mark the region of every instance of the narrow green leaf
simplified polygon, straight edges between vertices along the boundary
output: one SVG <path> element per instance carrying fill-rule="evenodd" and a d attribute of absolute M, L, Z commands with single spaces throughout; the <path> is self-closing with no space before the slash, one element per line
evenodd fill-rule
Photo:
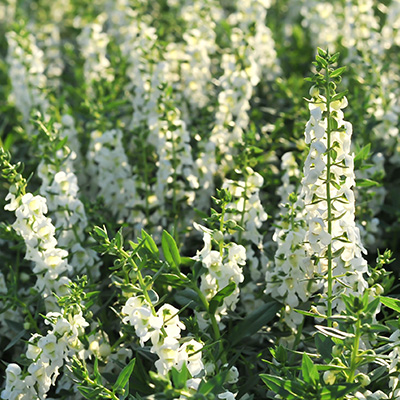
<path fill-rule="evenodd" d="M 164 230 L 162 234 L 162 247 L 165 258 L 168 263 L 174 268 L 179 269 L 179 267 L 181 263 L 181 257 L 180 257 L 178 248 L 174 239 L 168 232 Z"/>
<path fill-rule="evenodd" d="M 180 371 L 173 367 L 171 371 L 171 375 L 174 386 L 174 388 L 180 389 L 184 388 L 187 381 L 187 380 L 191 378 L 191 375 L 185 363 L 184 362 Z"/>
<path fill-rule="evenodd" d="M 309 383 L 316 387 L 318 380 L 319 382 L 319 376 L 318 371 L 316 367 L 313 363 L 310 357 L 305 353 L 303 353 L 302 362 L 302 366 L 301 366 L 303 378 L 306 383 Z"/>
<path fill-rule="evenodd" d="M 102 394 L 103 389 L 100 387 L 93 388 L 89 387 L 78 386 L 78 388 L 79 392 L 83 395 L 85 399 L 96 399 L 100 398 L 98 396 L 101 392 Z"/>
<path fill-rule="evenodd" d="M 348 93 L 348 90 L 346 90 L 344 91 L 339 93 L 335 95 L 331 98 L 331 102 L 340 100 L 345 97 Z"/>
<path fill-rule="evenodd" d="M 181 290 L 177 291 L 174 297 L 175 301 L 182 306 L 188 305 L 189 303 L 189 307 L 193 309 L 198 305 L 200 304 L 199 296 L 198 295 L 194 290 L 188 288 Z"/>
<path fill-rule="evenodd" d="M 324 360 L 328 362 L 332 359 L 332 349 L 334 345 L 334 343 L 331 338 L 324 335 L 320 333 L 317 333 L 314 337 L 317 350 Z"/>
<path fill-rule="evenodd" d="M 328 59 L 329 64 L 333 64 L 337 62 L 339 58 L 340 54 L 338 51 L 337 53 L 333 54 L 329 59 L 329 61 Z"/>
<path fill-rule="evenodd" d="M 135 364 L 136 359 L 134 357 L 129 363 L 129 364 L 125 366 L 118 376 L 117 380 L 113 386 L 113 392 L 117 392 L 125 388 L 125 387 L 128 383 L 133 371 Z"/>
<path fill-rule="evenodd" d="M 361 386 L 360 384 L 356 383 L 341 383 L 339 384 L 327 385 L 322 388 L 320 400 L 326 400 L 339 399 L 346 395 L 350 393 L 354 393 L 355 390 Z"/>
<path fill-rule="evenodd" d="M 232 346 L 234 346 L 247 337 L 250 337 L 256 333 L 264 326 L 265 326 L 275 317 L 281 306 L 276 302 L 267 302 L 247 316 L 241 321 L 235 325 L 229 334 L 227 342 Z"/>
<path fill-rule="evenodd" d="M 346 66 L 338 68 L 337 69 L 329 73 L 330 78 L 336 77 L 341 75 L 346 69 Z"/>
<path fill-rule="evenodd" d="M 379 186 L 381 185 L 377 182 L 370 179 L 357 179 L 356 182 L 356 186 L 359 187 L 368 187 Z"/>
<path fill-rule="evenodd" d="M 282 398 L 287 399 L 290 394 L 289 391 L 285 390 L 284 387 L 284 379 L 278 376 L 271 375 L 267 374 L 260 374 L 260 376 L 262 380 L 268 388 L 277 394 L 279 394 Z"/>
<path fill-rule="evenodd" d="M 96 383 L 101 385 L 102 381 L 102 378 L 98 368 L 98 359 L 96 356 L 94 363 L 94 369 L 93 369 L 95 380 Z"/>
<path fill-rule="evenodd" d="M 364 160 L 368 158 L 370 151 L 371 147 L 371 143 L 369 143 L 361 149 L 360 150 L 355 156 L 354 161 L 355 162 L 360 160 Z"/>
<path fill-rule="evenodd" d="M 24 329 L 17 333 L 19 334 L 13 335 L 13 339 L 10 342 L 3 350 L 4 352 L 8 350 L 14 346 L 15 344 L 19 342 L 19 340 L 28 332 Z"/>
<path fill-rule="evenodd" d="M 150 252 L 151 253 L 157 255 L 158 258 L 159 256 L 159 251 L 157 246 L 153 238 L 146 232 L 142 229 L 141 234 L 142 234 L 142 238 L 145 240 L 145 244 L 144 245 Z"/>
<path fill-rule="evenodd" d="M 394 298 L 382 296 L 380 298 L 381 303 L 390 308 L 400 313 L 400 300 Z"/>
<path fill-rule="evenodd" d="M 324 68 L 326 68 L 328 65 L 327 61 L 325 59 L 318 55 L 316 55 L 316 59 L 319 64 Z"/>
<path fill-rule="evenodd" d="M 108 239 L 108 236 L 107 231 L 105 226 L 102 227 L 104 228 L 101 228 L 97 226 L 96 225 L 93 229 L 95 233 L 99 236 L 103 238 Z"/>
<path fill-rule="evenodd" d="M 234 282 L 230 282 L 228 285 L 216 293 L 209 303 L 209 310 L 210 314 L 214 314 L 217 308 L 223 303 L 223 299 L 231 295 L 234 291 L 236 287 L 236 285 Z"/>
<path fill-rule="evenodd" d="M 210 379 L 206 381 L 202 380 L 198 388 L 197 393 L 201 394 L 206 396 L 213 391 L 216 392 L 223 389 L 223 384 L 225 383 L 226 377 L 228 373 L 228 369 L 227 371 L 222 372 Z"/>
<path fill-rule="evenodd" d="M 174 274 L 166 273 L 161 274 L 158 280 L 169 285 L 172 287 L 176 288 L 185 287 L 190 281 L 190 280 L 181 276 Z"/>

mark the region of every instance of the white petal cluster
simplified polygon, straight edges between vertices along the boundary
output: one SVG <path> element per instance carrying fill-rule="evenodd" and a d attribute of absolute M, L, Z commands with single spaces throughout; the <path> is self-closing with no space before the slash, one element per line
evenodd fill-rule
<path fill-rule="evenodd" d="M 29 193 L 17 198 L 14 194 L 10 192 L 5 199 L 11 202 L 5 206 L 5 210 L 15 211 L 16 220 L 12 225 L 13 229 L 24 239 L 26 246 L 26 250 L 25 259 L 33 262 L 34 266 L 33 271 L 37 277 L 35 288 L 44 293 L 43 296 L 52 302 L 54 301 L 53 292 L 62 295 L 63 287 L 65 287 L 65 282 L 62 276 L 72 269 L 67 260 L 68 254 L 66 250 L 59 248 L 55 236 L 55 228 L 50 219 L 45 216 L 47 212 L 47 206 L 46 199 L 40 195 L 35 196 Z"/>
<path fill-rule="evenodd" d="M 263 222 L 267 220 L 268 216 L 261 203 L 259 194 L 264 182 L 262 176 L 251 168 L 247 167 L 245 173 L 245 180 L 234 181 L 229 179 L 224 182 L 222 188 L 228 190 L 233 196 L 233 201 L 226 206 L 231 209 L 237 210 L 240 214 L 227 214 L 227 218 L 235 221 L 245 229 L 241 237 L 248 242 L 246 247 L 247 261 L 253 281 L 257 281 L 264 275 L 265 271 L 260 270 L 260 266 L 267 264 L 265 259 L 260 260 L 252 248 L 253 244 L 260 250 L 262 259 L 263 239 L 263 235 L 260 231 Z M 237 238 L 237 233 L 234 237 Z"/>
<path fill-rule="evenodd" d="M 79 198 L 79 192 L 78 181 L 74 172 L 73 161 L 76 155 L 66 145 L 56 153 L 56 157 L 64 161 L 60 163 L 52 163 L 44 159 L 40 162 L 37 172 L 42 181 L 39 193 L 46 198 L 48 208 L 53 220 L 57 232 L 56 236 L 59 246 L 70 250 L 70 264 L 77 271 L 82 271 L 83 269 L 90 268 L 89 275 L 94 276 L 98 275 L 98 270 L 94 267 L 98 258 L 95 252 L 91 248 L 84 249 L 83 244 L 87 239 L 85 232 L 87 225 L 87 219 L 85 209 L 83 204 Z"/>
<path fill-rule="evenodd" d="M 79 340 L 79 336 L 83 334 L 85 328 L 89 325 L 83 317 L 81 312 L 65 317 L 60 312 L 49 312 L 46 317 L 46 322 L 52 329 L 47 332 L 46 336 L 42 336 L 38 334 L 33 335 L 29 341 L 26 356 L 31 362 L 28 367 L 26 374 L 22 374 L 21 368 L 17 364 L 12 363 L 7 366 L 6 373 L 6 381 L 5 388 L 1 394 L 1 398 L 7 400 L 21 399 L 30 400 L 39 399 L 41 400 L 46 398 L 51 386 L 55 384 L 60 369 L 71 356 L 81 350 L 83 346 Z"/>
<path fill-rule="evenodd" d="M 103 31 L 103 26 L 107 18 L 106 14 L 100 14 L 93 23 L 85 25 L 77 39 L 78 43 L 85 58 L 84 69 L 84 75 L 87 83 L 97 82 L 103 79 L 109 81 L 114 81 L 114 76 L 110 62 L 106 54 L 107 47 L 110 40 L 106 32 Z"/>
<path fill-rule="evenodd" d="M 331 232 L 328 232 L 328 203 L 327 182 L 328 160 L 327 150 L 328 144 L 327 119 L 322 112 L 326 112 L 325 98 L 321 97 L 309 105 L 311 116 L 306 126 L 305 135 L 306 143 L 310 145 L 310 150 L 304 165 L 304 177 L 302 181 L 302 195 L 304 199 L 306 218 L 308 229 L 305 240 L 309 243 L 313 255 L 319 258 L 318 269 L 319 274 L 325 274 L 327 270 L 327 247 L 331 243 L 333 258 L 333 275 L 341 277 L 335 280 L 333 291 L 334 295 L 341 292 L 356 294 L 361 294 L 368 285 L 363 276 L 367 271 L 367 263 L 361 254 L 367 252 L 361 243 L 359 230 L 355 224 L 355 208 L 353 188 L 355 184 L 353 156 L 350 152 L 352 125 L 343 119 L 342 109 L 348 104 L 346 98 L 331 103 L 331 116 L 335 121 L 338 127 L 330 133 L 330 145 L 334 150 L 337 157 L 330 156 L 330 178 L 334 183 L 329 185 L 329 189 L 331 216 Z M 337 298 L 332 305 L 340 311 L 344 306 Z"/>
<path fill-rule="evenodd" d="M 36 109 L 45 114 L 49 106 L 49 102 L 43 94 L 43 90 L 47 85 L 47 78 L 44 72 L 46 67 L 43 59 L 44 55 L 43 51 L 37 46 L 35 37 L 32 34 L 22 35 L 10 30 L 6 35 L 8 45 L 7 62 L 9 66 L 9 75 L 12 85 L 12 100 L 22 115 L 24 124 L 28 132 L 32 132 L 32 125 L 29 123 L 31 110 Z"/>
<path fill-rule="evenodd" d="M 208 301 L 219 291 L 233 281 L 236 285 L 234 292 L 223 300 L 223 304 L 216 309 L 216 318 L 222 328 L 224 325 L 220 322 L 222 317 L 227 314 L 229 309 L 234 310 L 239 299 L 240 290 L 238 285 L 243 282 L 244 278 L 242 266 L 246 264 L 246 250 L 244 246 L 231 242 L 222 251 L 212 250 L 212 231 L 201 225 L 194 223 L 195 229 L 203 233 L 204 246 L 202 250 L 197 252 L 193 259 L 197 261 L 201 261 L 203 265 L 208 271 L 201 276 L 200 290 L 201 289 Z M 199 314 L 199 323 L 205 327 L 207 324 L 201 314 Z"/>
<path fill-rule="evenodd" d="M 202 344 L 193 339 L 185 338 L 181 339 L 181 331 L 186 329 L 185 325 L 180 321 L 178 316 L 179 310 L 167 303 L 162 306 L 155 312 L 143 297 L 137 296 L 129 298 L 121 311 L 124 316 L 123 322 L 128 323 L 134 327 L 136 335 L 139 337 L 142 348 L 147 341 L 151 340 L 152 346 L 150 351 L 159 357 L 155 363 L 158 373 L 165 376 L 173 367 L 180 370 L 183 364 L 185 364 L 193 378 L 200 374 L 204 368 L 201 351 Z"/>
<path fill-rule="evenodd" d="M 91 134 L 91 139 L 87 156 L 91 173 L 91 194 L 93 198 L 98 197 L 102 197 L 106 205 L 119 222 L 126 220 L 138 224 L 145 223 L 142 213 L 133 208 L 144 205 L 144 200 L 139 197 L 136 186 L 139 181 L 133 173 L 122 142 L 123 138 L 123 132 L 119 129 L 112 129 L 104 132 L 94 131 Z"/>

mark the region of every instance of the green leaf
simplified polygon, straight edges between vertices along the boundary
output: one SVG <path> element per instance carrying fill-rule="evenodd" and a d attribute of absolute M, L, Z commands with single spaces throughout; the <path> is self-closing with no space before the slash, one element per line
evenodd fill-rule
<path fill-rule="evenodd" d="M 142 235 L 142 239 L 144 239 L 145 240 L 144 247 L 148 249 L 149 250 L 151 254 L 153 254 L 157 255 L 158 258 L 159 256 L 159 251 L 157 246 L 153 238 L 146 232 L 142 229 L 141 233 Z"/>
<path fill-rule="evenodd" d="M 113 243 L 116 247 L 117 249 L 121 250 L 123 246 L 123 242 L 122 227 L 117 233 L 113 241 Z"/>
<path fill-rule="evenodd" d="M 343 98 L 348 94 L 348 90 L 346 90 L 344 91 L 339 93 L 335 95 L 331 98 L 331 102 L 337 101 L 342 99 Z"/>
<path fill-rule="evenodd" d="M 346 395 L 346 394 L 353 393 L 356 389 L 360 387 L 361 385 L 357 383 L 341 383 L 339 384 L 327 385 L 322 388 L 320 400 L 326 400 L 339 399 Z"/>
<path fill-rule="evenodd" d="M 369 302 L 366 308 L 365 307 L 365 312 L 371 316 L 375 314 L 376 309 L 378 308 L 379 304 L 381 301 L 379 297 L 378 297 L 373 300 L 374 301 Z"/>
<path fill-rule="evenodd" d="M 11 341 L 3 350 L 4 352 L 8 350 L 14 346 L 15 344 L 19 342 L 19 340 L 28 332 L 24 329 L 17 334 L 16 335 L 12 335 L 13 339 Z"/>
<path fill-rule="evenodd" d="M 79 386 L 78 387 L 79 392 L 83 395 L 85 399 L 99 399 L 99 394 L 102 393 L 103 389 L 100 387 L 93 388 L 89 387 Z"/>
<path fill-rule="evenodd" d="M 247 337 L 250 337 L 259 331 L 262 327 L 267 325 L 276 315 L 280 308 L 280 304 L 276 302 L 267 302 L 248 315 L 241 321 L 234 326 L 231 330 L 229 334 L 227 342 L 232 346 L 234 346 Z"/>
<path fill-rule="evenodd" d="M 400 300 L 389 297 L 381 296 L 380 299 L 381 303 L 390 308 L 400 313 Z"/>
<path fill-rule="evenodd" d="M 325 59 L 318 55 L 316 55 L 316 59 L 319 65 L 320 65 L 324 68 L 326 68 L 328 66 L 328 62 Z"/>
<path fill-rule="evenodd" d="M 182 290 L 177 291 L 177 292 L 174 297 L 175 301 L 182 306 L 189 305 L 189 307 L 193 309 L 198 305 L 200 304 L 199 297 L 197 293 L 192 289 L 187 288 Z"/>
<path fill-rule="evenodd" d="M 107 231 L 105 226 L 103 224 L 103 228 L 96 226 L 93 228 L 94 232 L 100 237 L 105 238 L 103 239 L 108 239 L 108 236 Z"/>
<path fill-rule="evenodd" d="M 317 52 L 320 57 L 326 57 L 327 53 L 326 51 L 319 47 L 317 47 Z"/>
<path fill-rule="evenodd" d="M 316 348 L 325 361 L 329 362 L 332 358 L 332 349 L 334 345 L 334 343 L 330 337 L 325 336 L 320 333 L 318 333 L 314 336 L 315 340 Z"/>
<path fill-rule="evenodd" d="M 229 371 L 225 370 L 212 378 L 206 381 L 202 380 L 198 388 L 197 393 L 201 394 L 206 396 L 207 395 L 212 392 L 217 392 L 221 390 L 223 390 L 223 384 L 225 383 L 226 377 Z"/>
<path fill-rule="evenodd" d="M 303 388 L 304 382 L 301 386 L 301 381 L 287 380 L 280 377 L 267 374 L 261 374 L 260 376 L 264 383 L 272 390 L 283 397 L 285 399 L 299 399 L 299 398 L 303 399 L 307 398 L 306 394 Z"/>
<path fill-rule="evenodd" d="M 357 179 L 356 182 L 356 186 L 359 187 L 368 187 L 379 186 L 381 185 L 377 182 L 370 179 Z"/>
<path fill-rule="evenodd" d="M 333 54 L 329 59 L 329 61 L 328 59 L 329 64 L 333 64 L 337 62 L 339 58 L 340 54 L 338 51 L 337 53 Z"/>
<path fill-rule="evenodd" d="M 175 274 L 168 273 L 164 273 L 159 277 L 158 281 L 165 283 L 171 286 L 171 287 L 178 288 L 185 287 L 190 281 L 190 280 L 186 278 L 181 274 L 181 276 L 179 276 Z"/>
<path fill-rule="evenodd" d="M 281 396 L 281 398 L 288 399 L 290 394 L 287 390 L 284 389 L 284 379 L 278 376 L 271 375 L 267 374 L 260 374 L 260 376 L 262 380 L 268 388 L 277 394 Z"/>
<path fill-rule="evenodd" d="M 339 76 L 346 70 L 346 66 L 338 68 L 337 69 L 329 73 L 329 77 L 331 78 Z"/>
<path fill-rule="evenodd" d="M 179 254 L 178 248 L 174 239 L 168 232 L 164 230 L 162 234 L 162 247 L 164 255 L 166 260 L 171 266 L 171 267 L 175 268 L 179 270 L 179 267 L 181 263 L 181 258 Z"/>
<path fill-rule="evenodd" d="M 93 369 L 95 380 L 96 383 L 101 385 L 102 381 L 102 378 L 98 368 L 98 359 L 96 356 L 94 363 L 94 369 Z"/>
<path fill-rule="evenodd" d="M 210 300 L 209 305 L 209 312 L 210 314 L 214 314 L 216 310 L 219 306 L 223 304 L 223 299 L 231 295 L 234 291 L 236 287 L 236 285 L 234 282 L 230 282 L 229 284 L 215 294 L 213 298 Z"/>
<path fill-rule="evenodd" d="M 360 150 L 355 156 L 354 161 L 355 162 L 367 159 L 369 156 L 371 147 L 371 143 L 369 143 L 361 149 Z"/>
<path fill-rule="evenodd" d="M 301 366 L 303 378 L 306 383 L 310 383 L 311 384 L 315 387 L 316 386 L 318 381 L 319 381 L 319 376 L 318 371 L 316 367 L 313 363 L 310 357 L 305 353 L 303 353 L 302 362 L 302 366 Z"/>
<path fill-rule="evenodd" d="M 125 387 L 128 383 L 133 371 L 135 364 L 136 359 L 134 357 L 129 363 L 129 364 L 125 366 L 118 376 L 117 380 L 113 386 L 113 391 L 116 392 L 120 391 L 125 388 Z"/>
<path fill-rule="evenodd" d="M 171 371 L 171 375 L 173 384 L 174 384 L 174 388 L 181 389 L 185 387 L 187 380 L 191 378 L 191 375 L 185 363 L 184 362 L 180 371 L 173 367 Z"/>

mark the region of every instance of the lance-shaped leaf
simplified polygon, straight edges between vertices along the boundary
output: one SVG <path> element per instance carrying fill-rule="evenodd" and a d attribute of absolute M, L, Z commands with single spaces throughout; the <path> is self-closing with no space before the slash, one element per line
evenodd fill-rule
<path fill-rule="evenodd" d="M 236 287 L 236 285 L 234 282 L 230 282 L 228 285 L 216 293 L 209 303 L 209 310 L 210 314 L 214 314 L 217 308 L 223 304 L 223 299 L 231 295 L 234 291 Z"/>
<path fill-rule="evenodd" d="M 302 361 L 302 365 L 301 368 L 304 381 L 311 384 L 315 387 L 317 384 L 319 380 L 319 376 L 318 371 L 316 367 L 313 363 L 310 357 L 305 353 L 303 353 Z"/>
<path fill-rule="evenodd" d="M 400 313 L 400 300 L 394 298 L 383 296 L 381 296 L 380 299 L 381 303 L 390 308 Z"/>
<path fill-rule="evenodd" d="M 117 380 L 113 386 L 113 391 L 116 392 L 120 391 L 126 387 L 132 374 L 135 364 L 136 359 L 134 357 L 129 363 L 129 364 L 124 367 L 120 373 L 117 379 Z"/>
<path fill-rule="evenodd" d="M 166 260 L 171 266 L 172 267 L 179 270 L 179 267 L 181 263 L 181 259 L 178 248 L 174 239 L 168 232 L 164 230 L 162 234 L 162 247 L 164 255 Z"/>

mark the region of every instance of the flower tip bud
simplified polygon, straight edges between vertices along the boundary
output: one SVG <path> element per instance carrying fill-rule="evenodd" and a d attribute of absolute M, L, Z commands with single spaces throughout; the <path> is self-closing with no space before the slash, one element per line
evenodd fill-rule
<path fill-rule="evenodd" d="M 310 88 L 309 92 L 310 96 L 314 97 L 318 97 L 319 93 L 319 88 L 315 85 L 314 85 Z"/>
<path fill-rule="evenodd" d="M 328 370 L 327 372 L 326 370 L 323 376 L 324 382 L 329 385 L 333 385 L 335 383 L 336 377 L 334 372 Z"/>

